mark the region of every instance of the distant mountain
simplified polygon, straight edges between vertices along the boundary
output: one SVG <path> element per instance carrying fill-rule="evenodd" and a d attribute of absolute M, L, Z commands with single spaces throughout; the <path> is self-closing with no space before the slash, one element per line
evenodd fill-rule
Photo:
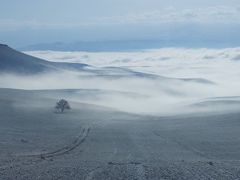
<path fill-rule="evenodd" d="M 131 40 L 127 41 L 127 40 L 120 41 L 115 40 L 117 41 L 82 41 L 70 43 L 54 42 L 56 43 L 49 43 L 35 44 L 21 48 L 19 49 L 24 51 L 43 50 L 64 51 L 88 51 L 92 52 L 107 51 L 129 51 L 145 49 L 156 48 L 162 47 L 167 43 L 161 42 L 163 41 L 151 40 Z"/>
<path fill-rule="evenodd" d="M 221 39 L 212 41 L 207 39 L 193 39 L 186 37 L 187 38 L 176 40 L 177 39 L 172 40 L 171 38 L 165 39 L 157 39 L 151 40 L 153 39 L 141 40 L 129 40 L 95 41 L 81 41 L 68 43 L 62 42 L 47 43 L 35 44 L 19 48 L 18 49 L 22 51 L 46 50 L 59 51 L 76 51 L 99 52 L 103 51 L 107 52 L 111 52 L 132 51 L 149 49 L 153 49 L 171 47 L 197 48 L 205 48 L 207 47 L 212 48 L 235 47 L 239 46 L 239 41 L 235 41 L 227 42 Z"/>
<path fill-rule="evenodd" d="M 48 71 L 69 70 L 78 70 L 83 68 L 87 66 L 86 64 L 74 63 L 59 63 L 51 62 L 38 58 L 31 56 L 25 54 L 15 50 L 6 45 L 2 44 L 0 44 L 0 72 L 6 72 L 17 73 L 28 74 L 39 73 Z"/>

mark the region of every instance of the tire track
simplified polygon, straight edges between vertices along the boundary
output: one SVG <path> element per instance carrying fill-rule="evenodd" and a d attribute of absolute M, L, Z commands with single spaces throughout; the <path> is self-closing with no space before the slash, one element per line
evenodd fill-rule
<path fill-rule="evenodd" d="M 86 139 L 90 131 L 90 128 L 83 128 L 79 136 L 77 136 L 75 140 L 70 144 L 62 148 L 58 149 L 54 151 L 44 153 L 34 154 L 27 155 L 24 157 L 28 156 L 26 157 L 40 157 L 41 159 L 50 158 L 63 155 L 68 153 L 72 151 L 81 145 Z"/>

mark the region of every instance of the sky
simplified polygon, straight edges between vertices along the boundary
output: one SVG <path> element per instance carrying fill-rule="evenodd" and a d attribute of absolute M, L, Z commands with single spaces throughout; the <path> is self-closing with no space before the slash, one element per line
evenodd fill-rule
<path fill-rule="evenodd" d="M 115 40 L 143 40 L 141 39 L 166 40 L 177 42 L 186 40 L 186 38 L 194 43 L 205 42 L 207 46 L 213 42 L 225 43 L 230 46 L 238 46 L 240 39 L 238 33 L 240 29 L 240 4 L 239 0 L 164 0 L 66 0 L 43 0 L 39 1 L 31 0 L 0 0 L 0 42 L 9 44 L 15 47 L 22 47 L 27 45 L 40 43 L 63 42 L 92 41 Z"/>

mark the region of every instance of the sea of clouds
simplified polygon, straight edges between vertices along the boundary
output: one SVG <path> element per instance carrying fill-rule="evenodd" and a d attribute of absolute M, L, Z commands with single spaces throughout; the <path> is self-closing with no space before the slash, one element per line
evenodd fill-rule
<path fill-rule="evenodd" d="M 132 52 L 65 52 L 43 51 L 39 51 L 25 52 L 31 55 L 52 61 L 61 62 L 71 62 L 84 63 L 98 67 L 125 67 L 137 71 L 160 75 L 175 78 L 203 78 L 219 84 L 227 84 L 233 86 L 239 84 L 240 70 L 239 72 L 240 64 L 240 48 L 211 49 L 195 49 L 173 48 L 164 48 L 162 49 L 151 50 Z"/>
<path fill-rule="evenodd" d="M 72 100 L 106 106 L 120 110 L 134 113 L 157 114 L 169 114 L 202 111 L 212 111 L 235 110 L 240 108 L 240 48 L 214 49 L 195 49 L 173 48 L 165 48 L 161 49 L 129 52 L 69 52 L 39 51 L 25 52 L 25 53 L 51 61 L 58 62 L 66 62 L 85 63 L 91 65 L 88 69 L 100 69 L 106 67 L 125 68 L 135 71 L 157 75 L 163 78 L 153 78 L 137 77 L 129 75 L 119 78 L 103 77 L 96 75 L 88 77 L 88 72 L 72 72 L 52 73 L 29 76 L 19 76 L 7 74 L 1 76 L 0 83 L 2 87 L 22 89 L 79 89 L 85 92 L 81 91 L 68 96 Z M 126 72 L 117 70 L 116 74 L 120 73 L 121 75 Z M 191 79 L 189 81 L 181 80 L 183 78 Z"/>

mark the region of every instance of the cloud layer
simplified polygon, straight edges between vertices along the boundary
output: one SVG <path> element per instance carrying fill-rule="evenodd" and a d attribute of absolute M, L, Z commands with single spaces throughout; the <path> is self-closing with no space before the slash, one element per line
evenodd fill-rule
<path fill-rule="evenodd" d="M 134 52 L 101 52 L 97 53 L 81 52 L 55 52 L 51 51 L 31 52 L 26 53 L 53 61 L 79 62 L 94 65 L 87 68 L 91 71 L 97 71 L 102 67 L 110 66 L 115 68 L 105 69 L 109 75 L 107 76 L 91 75 L 88 71 L 78 72 L 69 72 L 54 74 L 47 74 L 32 76 L 19 76 L 7 74 L 1 75 L 0 83 L 2 87 L 28 89 L 86 89 L 85 94 L 81 94 L 70 95 L 66 98 L 71 100 L 96 104 L 118 109 L 124 111 L 136 113 L 159 114 L 170 114 L 194 111 L 190 108 L 185 107 L 196 102 L 197 106 L 203 107 L 205 100 L 210 104 L 213 102 L 208 102 L 214 100 L 215 105 L 206 108 L 209 110 L 217 110 L 221 111 L 227 108 L 231 110 L 237 107 L 230 107 L 228 103 L 231 102 L 233 97 L 238 101 L 240 96 L 240 74 L 239 70 L 240 66 L 240 48 L 218 49 L 181 49 L 170 48 L 166 49 L 151 50 Z M 121 68 L 131 69 L 139 72 L 143 72 L 167 77 L 169 78 L 158 78 L 158 79 L 133 76 L 126 71 L 122 71 Z M 207 83 L 204 81 L 174 79 L 177 78 L 187 78 L 189 79 L 200 78 L 214 82 L 214 84 Z M 221 106 L 216 106 L 219 100 L 214 97 L 221 97 L 220 102 Z M 124 77 L 113 77 L 117 74 L 122 74 Z M 231 97 L 230 100 L 224 97 Z"/>
<path fill-rule="evenodd" d="M 187 9 L 177 9 L 173 7 L 166 8 L 159 10 L 150 11 L 146 11 L 141 13 L 133 13 L 116 16 L 103 16 L 96 18 L 92 18 L 84 20 L 82 19 L 79 21 L 61 21 L 57 20 L 53 22 L 54 21 L 43 21 L 32 19 L 26 20 L 4 19 L 0 19 L 0 28 L 3 30 L 10 30 L 27 28 L 36 29 L 47 29 L 70 28 L 76 28 L 96 26 L 130 24 L 148 24 L 185 23 L 199 23 L 204 24 L 211 23 L 216 24 L 214 23 L 232 24 L 230 23 L 239 24 L 240 20 L 240 6 L 233 7 L 231 6 L 214 6 L 212 7 L 199 8 Z"/>
<path fill-rule="evenodd" d="M 240 67 L 240 48 L 212 49 L 194 49 L 172 48 L 164 48 L 162 49 L 151 50 L 132 52 L 102 52 L 98 53 L 86 52 L 65 52 L 43 51 L 39 51 L 27 52 L 28 54 L 52 61 L 79 62 L 88 64 L 99 67 L 111 66 L 118 67 L 126 67 L 133 70 L 176 78 L 204 78 L 216 82 L 222 81 L 222 79 L 233 78 L 237 78 L 240 74 L 238 70 Z"/>
<path fill-rule="evenodd" d="M 129 14 L 124 16 L 112 17 L 99 18 L 99 22 L 108 23 L 120 23 L 124 24 L 141 23 L 152 23 L 156 24 L 167 23 L 187 23 L 191 22 L 200 23 L 239 23 L 240 19 L 240 7 L 239 7 L 214 6 L 216 7 L 199 8 L 189 9 L 182 9 L 180 10 L 172 7 L 163 9 L 161 10 L 157 10 L 149 12 L 144 12 L 140 14 Z"/>

